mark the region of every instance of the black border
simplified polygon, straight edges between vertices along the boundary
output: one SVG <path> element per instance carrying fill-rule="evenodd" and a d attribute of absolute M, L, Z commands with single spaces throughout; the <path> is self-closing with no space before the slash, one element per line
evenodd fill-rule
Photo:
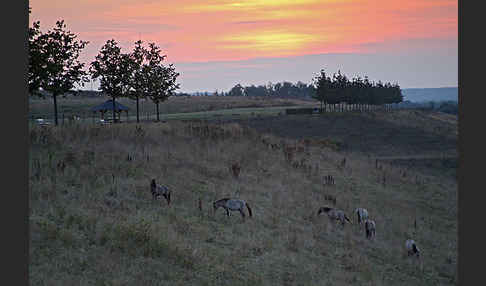
<path fill-rule="evenodd" d="M 484 250 L 483 222 L 485 209 L 482 197 L 484 192 L 484 157 L 480 155 L 484 148 L 483 139 L 484 129 L 481 125 L 485 120 L 477 115 L 484 114 L 483 106 L 478 100 L 484 97 L 480 84 L 484 84 L 483 74 L 476 69 L 484 69 L 483 61 L 479 58 L 484 52 L 484 45 L 482 41 L 483 27 L 479 23 L 485 18 L 478 4 L 476 7 L 470 4 L 479 2 L 468 2 L 468 9 L 464 5 L 465 1 L 458 1 L 458 18 L 459 86 L 458 149 L 459 153 L 458 182 L 458 285 L 475 285 L 480 281 L 484 280 L 484 265 L 482 261 Z M 466 141 L 466 130 L 468 130 L 469 138 L 474 137 Z M 465 44 L 465 39 L 469 39 L 469 45 Z M 466 151 L 470 154 L 466 162 Z M 467 106 L 470 110 L 465 117 Z M 476 108 L 471 112 L 471 107 Z M 465 122 L 467 117 L 469 123 Z"/>
<path fill-rule="evenodd" d="M 3 225 L 2 238 L 2 247 L 4 251 L 3 262 L 2 280 L 4 284 L 21 285 L 28 285 L 28 267 L 29 263 L 28 248 L 29 243 L 28 212 L 28 195 L 29 191 L 28 182 L 28 124 L 27 120 L 28 106 L 27 72 L 28 66 L 28 38 L 29 16 L 28 11 L 29 1 L 12 1 L 5 8 L 2 20 L 5 33 L 3 34 L 4 40 L 2 45 L 4 60 L 2 77 L 3 103 L 3 109 L 2 113 L 4 129 L 2 138 L 4 159 L 2 190 L 3 194 L 1 212 Z"/>

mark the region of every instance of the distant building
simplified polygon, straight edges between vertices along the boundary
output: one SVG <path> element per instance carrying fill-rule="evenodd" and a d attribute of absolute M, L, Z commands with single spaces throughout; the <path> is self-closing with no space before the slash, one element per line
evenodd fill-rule
<path fill-rule="evenodd" d="M 115 112 L 115 120 L 121 120 L 120 116 L 122 111 L 126 112 L 128 117 L 128 112 L 129 108 L 126 106 L 116 101 L 115 102 L 115 107 L 113 110 L 113 100 L 110 99 L 101 104 L 97 106 L 92 107 L 91 110 L 93 112 L 100 112 L 101 118 L 102 119 L 106 118 L 105 117 L 105 113 L 108 111 Z"/>

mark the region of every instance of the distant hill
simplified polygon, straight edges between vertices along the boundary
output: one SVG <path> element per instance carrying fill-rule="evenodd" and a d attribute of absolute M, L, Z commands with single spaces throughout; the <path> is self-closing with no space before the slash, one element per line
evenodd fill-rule
<path fill-rule="evenodd" d="M 441 101 L 458 101 L 458 87 L 445 87 L 443 88 L 414 88 L 402 89 L 402 93 L 404 97 L 404 101 L 418 102 Z"/>

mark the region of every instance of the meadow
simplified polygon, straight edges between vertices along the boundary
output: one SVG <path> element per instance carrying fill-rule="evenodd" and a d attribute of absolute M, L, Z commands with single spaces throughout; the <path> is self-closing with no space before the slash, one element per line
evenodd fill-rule
<path fill-rule="evenodd" d="M 259 110 L 265 108 L 265 112 L 271 111 L 272 107 L 277 109 L 277 113 L 289 107 L 296 106 L 315 106 L 316 102 L 307 100 L 285 98 L 247 97 L 238 97 L 194 96 L 190 97 L 184 96 L 173 96 L 160 105 L 160 114 L 161 118 L 178 118 L 177 114 L 184 113 L 205 113 L 204 115 L 210 116 L 221 113 L 220 110 L 226 110 L 225 114 L 242 112 L 241 108 L 244 108 L 243 112 L 251 112 L 251 109 Z M 112 98 L 106 96 L 92 97 L 67 95 L 69 96 L 57 98 L 58 104 L 59 120 L 61 121 L 63 114 L 66 120 L 72 115 L 76 115 L 90 122 L 92 118 L 99 119 L 100 113 L 94 114 L 90 111 L 92 107 L 99 105 Z M 44 98 L 32 97 L 29 101 L 29 118 L 41 118 L 53 120 L 54 116 L 54 110 L 52 98 Z M 151 100 L 139 100 L 139 116 L 141 120 L 154 120 L 156 117 L 156 106 Z M 118 98 L 116 101 L 126 106 L 130 109 L 128 113 L 129 119 L 132 121 L 136 120 L 136 101 L 128 98 Z M 124 111 L 121 116 L 122 120 L 126 120 L 126 115 Z M 184 117 L 192 117 L 185 114 Z"/>
<path fill-rule="evenodd" d="M 162 122 L 125 123 L 110 125 L 99 125 L 76 122 L 59 126 L 29 126 L 29 279 L 31 285 L 410 285 L 457 285 L 457 194 L 456 165 L 457 117 L 426 111 L 402 110 L 390 112 L 344 113 L 340 114 L 260 116 L 243 120 L 225 117 L 209 120 L 166 120 Z M 194 112 L 229 107 L 256 107 L 253 101 L 206 103 L 183 98 L 167 102 L 170 112 Z M 253 211 L 253 217 L 242 218 L 237 211 L 228 217 L 223 210 L 212 211 L 212 202 L 223 197 L 246 199 Z M 336 207 L 345 211 L 353 223 L 342 226 L 317 213 L 318 207 L 331 204 L 324 198 L 329 195 L 336 196 Z M 377 224 L 376 238 L 368 241 L 352 210 L 364 206 Z M 150 179 L 171 187 L 173 202 L 153 201 L 150 191 Z M 407 257 L 404 247 L 407 238 L 414 238 L 421 250 L 421 258 Z M 241 173 L 236 178 L 229 169 L 234 162 L 241 164 Z M 41 103 L 30 102 L 30 114 L 41 113 Z M 336 180 L 334 185 L 325 184 L 324 177 L 330 175 Z M 284 151 L 286 147 L 296 147 L 290 155 Z M 282 106 L 281 102 L 258 107 Z M 201 199 L 202 211 L 197 207 Z"/>

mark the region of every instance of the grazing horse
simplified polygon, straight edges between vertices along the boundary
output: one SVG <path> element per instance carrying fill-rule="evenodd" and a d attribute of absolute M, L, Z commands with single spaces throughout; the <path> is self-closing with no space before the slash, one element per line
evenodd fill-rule
<path fill-rule="evenodd" d="M 166 200 L 168 204 L 169 205 L 170 205 L 171 197 L 171 193 L 170 189 L 166 186 L 162 185 L 157 185 L 154 178 L 151 181 L 151 192 L 153 199 L 160 199 L 162 195 Z"/>
<path fill-rule="evenodd" d="M 415 254 L 418 258 L 420 255 L 420 250 L 416 245 L 415 241 L 411 239 L 407 239 L 405 245 L 408 255 L 408 256 L 413 255 Z"/>
<path fill-rule="evenodd" d="M 376 233 L 376 225 L 374 221 L 369 219 L 367 219 L 363 222 L 365 223 L 366 236 L 369 240 L 370 239 L 374 237 L 375 237 Z"/>
<path fill-rule="evenodd" d="M 325 214 L 326 212 L 329 218 L 329 219 L 334 220 L 340 221 L 344 226 L 346 220 L 347 221 L 351 224 L 351 222 L 344 212 L 344 211 L 330 207 L 326 206 L 324 207 L 320 207 L 317 214 L 319 215 L 324 212 Z"/>
<path fill-rule="evenodd" d="M 243 210 L 245 206 L 247 207 L 248 211 L 250 217 L 252 217 L 252 211 L 248 203 L 243 200 L 239 199 L 235 199 L 225 198 L 213 202 L 213 207 L 216 212 L 217 208 L 222 207 L 226 210 L 227 216 L 230 216 L 229 211 L 229 210 L 234 211 L 239 211 L 243 218 L 245 217 L 245 214 Z"/>
<path fill-rule="evenodd" d="M 360 224 L 365 221 L 368 217 L 368 211 L 366 209 L 362 208 L 356 208 L 354 212 L 357 214 L 358 222 Z"/>

